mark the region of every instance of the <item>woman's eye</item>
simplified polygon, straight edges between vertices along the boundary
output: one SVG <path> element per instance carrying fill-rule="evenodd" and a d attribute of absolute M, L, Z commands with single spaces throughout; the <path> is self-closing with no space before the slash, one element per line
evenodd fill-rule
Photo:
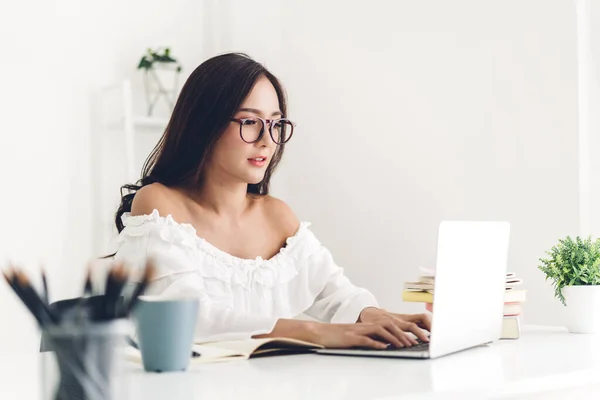
<path fill-rule="evenodd" d="M 256 124 L 256 120 L 250 119 L 246 119 L 242 121 L 242 124 L 245 125 L 252 125 Z"/>

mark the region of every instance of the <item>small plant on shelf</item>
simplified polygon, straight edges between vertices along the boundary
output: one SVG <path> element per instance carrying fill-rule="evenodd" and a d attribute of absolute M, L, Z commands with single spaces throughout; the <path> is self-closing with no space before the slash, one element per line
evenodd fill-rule
<path fill-rule="evenodd" d="M 150 48 L 148 49 L 146 54 L 142 57 L 138 65 L 138 69 L 143 69 L 148 70 L 154 67 L 154 63 L 175 63 L 175 68 L 176 72 L 181 72 L 182 68 L 178 61 L 171 56 L 169 47 L 162 49 L 162 54 L 160 54 L 161 49 L 154 50 Z"/>
<path fill-rule="evenodd" d="M 137 70 L 144 70 L 144 84 L 148 116 L 152 116 L 155 107 L 159 99 L 163 99 L 166 103 L 169 111 L 173 109 L 177 96 L 179 75 L 182 70 L 182 66 L 171 54 L 170 47 L 162 48 L 154 50 L 149 48 L 138 63 Z M 173 84 L 169 85 L 165 82 L 172 79 Z"/>

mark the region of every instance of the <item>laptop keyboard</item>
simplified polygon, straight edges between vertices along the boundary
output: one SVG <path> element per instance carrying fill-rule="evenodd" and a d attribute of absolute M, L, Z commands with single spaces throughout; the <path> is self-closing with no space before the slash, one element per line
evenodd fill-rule
<path fill-rule="evenodd" d="M 404 351 L 402 352 L 411 351 L 427 351 L 429 347 L 429 343 L 428 342 L 424 342 L 419 339 L 416 339 L 418 343 L 417 345 L 414 345 L 410 347 L 395 347 L 389 343 L 387 348 L 383 349 L 362 348 L 360 349 L 371 351 L 383 351 L 387 352 L 392 351 Z"/>
<path fill-rule="evenodd" d="M 410 347 L 395 347 L 391 345 L 388 345 L 388 348 L 383 350 L 384 351 L 424 351 L 428 350 L 429 346 L 429 342 L 422 342 L 421 340 L 417 339 L 418 344 Z"/>

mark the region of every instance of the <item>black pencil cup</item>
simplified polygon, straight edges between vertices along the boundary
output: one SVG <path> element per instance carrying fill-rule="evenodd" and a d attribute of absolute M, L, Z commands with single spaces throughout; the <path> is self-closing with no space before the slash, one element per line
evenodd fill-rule
<path fill-rule="evenodd" d="M 98 322 L 88 320 L 80 321 L 76 324 L 70 321 L 44 328 L 42 333 L 49 350 L 43 354 L 42 365 L 42 387 L 44 400 L 122 400 L 127 398 L 126 374 L 124 370 L 126 363 L 123 351 L 125 344 L 125 339 L 130 329 L 129 321 L 121 319 Z"/>

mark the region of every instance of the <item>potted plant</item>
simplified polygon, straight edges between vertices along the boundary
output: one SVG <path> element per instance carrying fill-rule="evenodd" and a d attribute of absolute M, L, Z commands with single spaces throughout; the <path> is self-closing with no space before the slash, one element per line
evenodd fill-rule
<path fill-rule="evenodd" d="M 600 333 L 600 239 L 592 240 L 591 236 L 584 240 L 577 236 L 574 240 L 568 236 L 561 240 L 546 253 L 551 258 L 545 259 L 540 258 L 542 265 L 537 266 L 546 276 L 546 280 L 552 280 L 555 291 L 555 295 L 567 308 L 567 329 L 573 333 Z"/>
<path fill-rule="evenodd" d="M 178 89 L 178 79 L 182 69 L 181 64 L 171 56 L 170 47 L 162 49 L 147 49 L 146 53 L 139 62 L 137 68 L 144 71 L 144 82 L 148 116 L 152 116 L 154 108 L 161 97 L 171 111 L 175 103 Z"/>

